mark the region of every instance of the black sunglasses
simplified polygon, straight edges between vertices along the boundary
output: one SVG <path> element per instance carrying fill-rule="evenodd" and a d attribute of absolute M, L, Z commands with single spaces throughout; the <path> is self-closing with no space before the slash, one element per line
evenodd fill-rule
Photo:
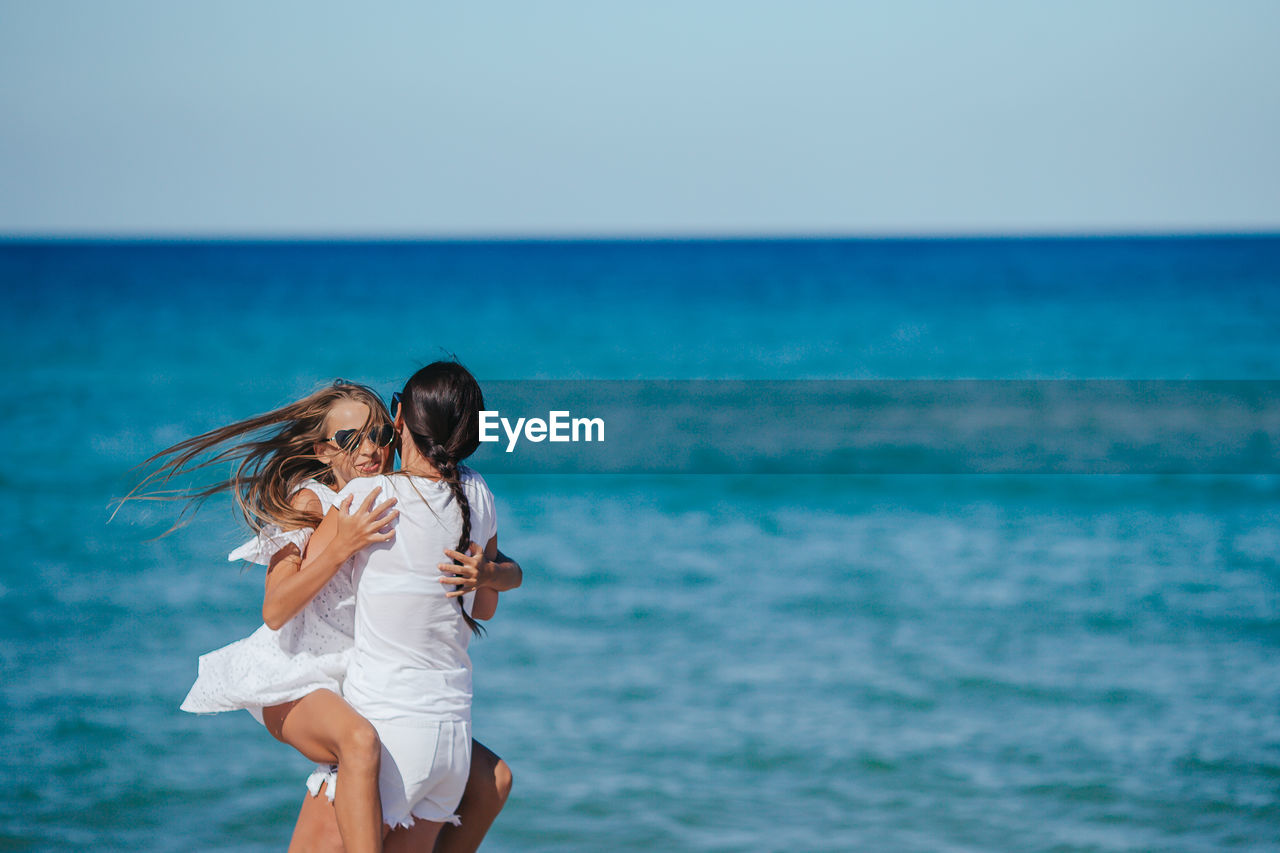
<path fill-rule="evenodd" d="M 395 437 L 394 428 L 390 425 L 382 425 L 373 428 L 363 435 L 359 429 L 346 429 L 337 431 L 332 437 L 324 439 L 324 441 L 333 443 L 346 451 L 355 452 L 366 438 L 378 447 L 385 447 L 390 445 Z"/>

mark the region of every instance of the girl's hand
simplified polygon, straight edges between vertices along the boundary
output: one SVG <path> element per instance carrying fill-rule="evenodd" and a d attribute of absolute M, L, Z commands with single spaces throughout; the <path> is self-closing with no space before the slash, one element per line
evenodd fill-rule
<path fill-rule="evenodd" d="M 494 578 L 494 565 L 486 556 L 478 544 L 472 541 L 468 547 L 468 554 L 463 554 L 454 550 L 445 550 L 445 555 L 458 561 L 461 565 L 453 563 L 438 563 L 439 570 L 447 576 L 440 579 L 440 583 L 448 585 L 452 584 L 455 588 L 446 592 L 447 597 L 460 597 L 492 582 Z"/>
<path fill-rule="evenodd" d="M 393 498 L 375 506 L 374 503 L 381 490 L 379 486 L 371 491 L 355 512 L 348 512 L 354 497 L 348 496 L 330 510 L 317 530 L 317 534 L 326 527 L 333 531 L 332 541 L 348 558 L 369 545 L 389 541 L 395 537 L 394 529 L 386 529 L 399 515 L 398 510 L 391 510 L 397 501 Z"/>

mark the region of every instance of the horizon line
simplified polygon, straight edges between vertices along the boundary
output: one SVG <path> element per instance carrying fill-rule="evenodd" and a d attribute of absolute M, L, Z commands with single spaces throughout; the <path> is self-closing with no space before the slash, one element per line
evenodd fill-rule
<path fill-rule="evenodd" d="M 647 232 L 488 232 L 444 232 L 422 233 L 394 232 L 278 232 L 256 233 L 212 232 L 153 232 L 133 231 L 111 232 L 0 232 L 0 244 L 35 243 L 295 243 L 336 243 L 359 244 L 394 243 L 462 243 L 485 244 L 516 243 L 631 243 L 635 242 L 688 243 L 739 242 L 860 242 L 1072 240 L 1271 238 L 1280 237 L 1280 226 L 1261 228 L 1141 229 L 1033 229 L 1022 231 L 979 230 L 931 231 L 839 231 Z"/>

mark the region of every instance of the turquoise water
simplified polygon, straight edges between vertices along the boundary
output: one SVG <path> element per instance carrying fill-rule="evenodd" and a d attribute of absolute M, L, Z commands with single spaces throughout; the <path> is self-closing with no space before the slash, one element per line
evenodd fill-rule
<path fill-rule="evenodd" d="M 486 850 L 776 850 L 1037 851 L 1271 850 L 1280 836 L 1280 538 L 1276 476 L 797 475 L 493 474 L 502 546 L 525 565 L 526 585 L 505 598 L 488 637 L 476 643 L 476 735 L 513 765 L 517 786 Z M 130 507 L 108 525 L 111 501 L 131 486 L 130 467 L 169 442 L 289 400 L 338 375 L 389 391 L 419 364 L 453 351 L 483 379 L 1280 378 L 1280 238 L 1220 239 L 685 243 L 0 245 L 9 464 L 0 467 L 0 509 L 9 555 L 0 578 L 0 763 L 8 783 L 0 805 L 0 849 L 283 850 L 309 765 L 243 714 L 195 717 L 177 711 L 201 653 L 251 632 L 259 620 L 262 574 L 224 561 L 241 536 L 229 506 L 213 503 L 177 534 L 152 540 L 174 517 L 168 508 Z M 715 447 L 715 435 L 690 434 L 690 445 Z"/>

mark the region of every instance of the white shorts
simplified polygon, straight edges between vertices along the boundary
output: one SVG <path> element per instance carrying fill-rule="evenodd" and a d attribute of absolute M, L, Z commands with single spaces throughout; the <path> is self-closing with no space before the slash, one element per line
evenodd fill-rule
<path fill-rule="evenodd" d="M 455 811 L 461 799 L 470 771 L 472 737 L 470 724 L 464 721 L 414 720 L 400 718 L 394 721 L 371 721 L 378 733 L 382 746 L 379 782 L 384 824 L 394 828 L 412 826 L 416 819 L 457 824 L 461 822 Z M 316 795 L 322 783 L 327 783 L 326 794 L 331 801 L 336 793 L 337 767 L 319 765 L 308 780 L 307 787 L 312 795 Z"/>

